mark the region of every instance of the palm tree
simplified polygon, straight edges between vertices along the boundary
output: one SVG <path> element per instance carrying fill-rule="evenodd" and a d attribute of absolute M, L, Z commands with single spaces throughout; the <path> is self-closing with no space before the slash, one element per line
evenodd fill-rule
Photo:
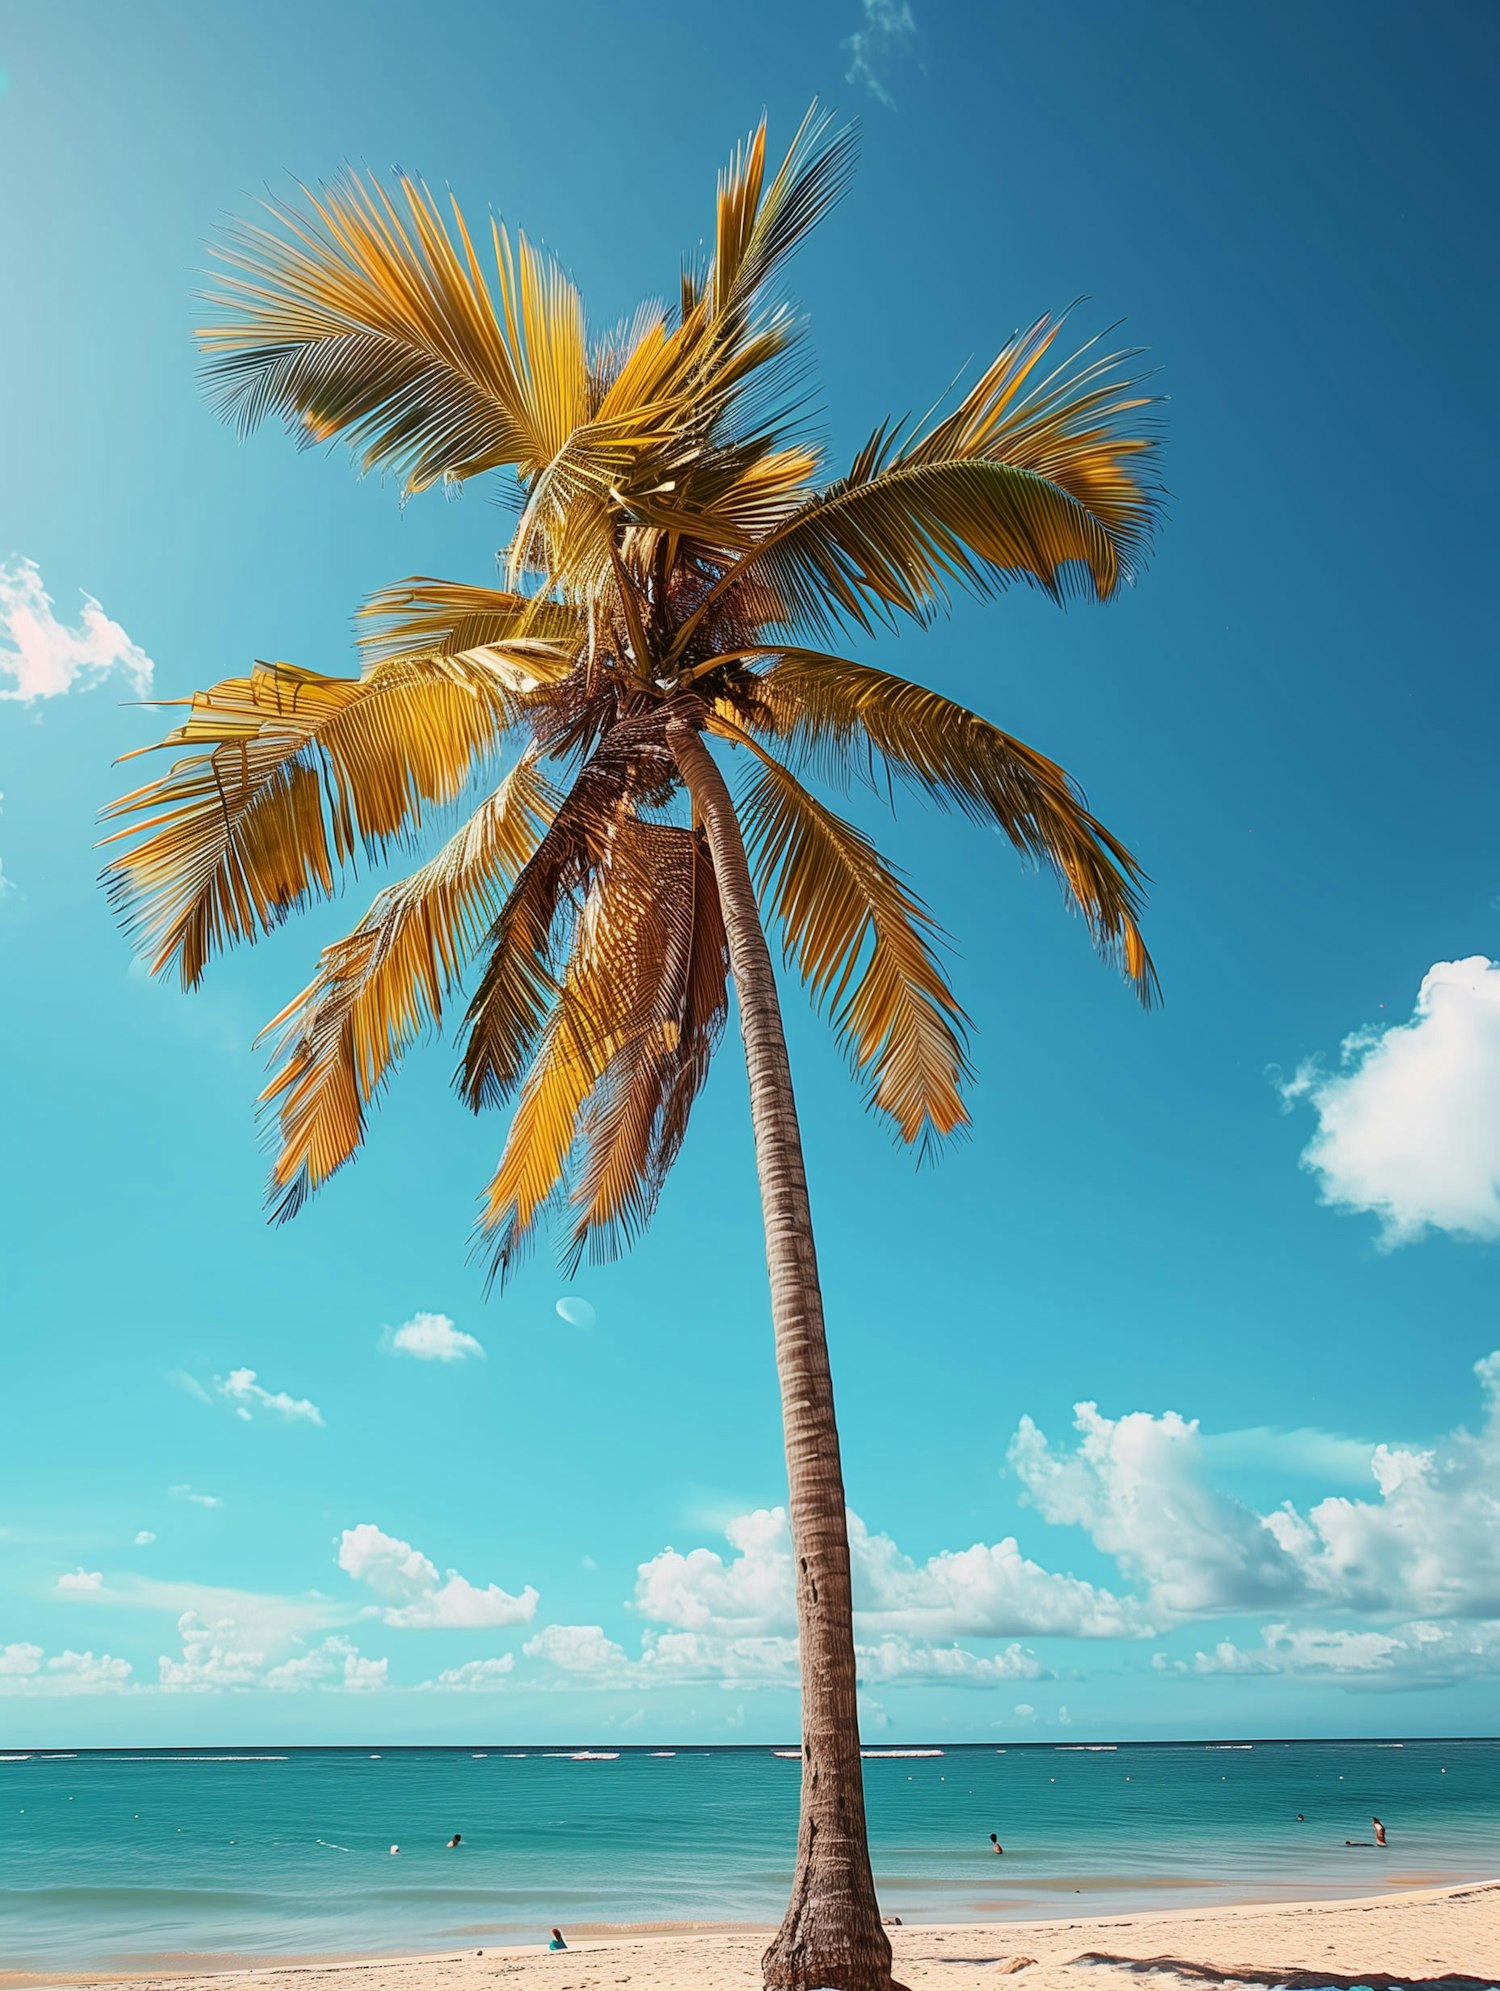
<path fill-rule="evenodd" d="M 197 695 L 164 745 L 189 749 L 165 775 L 117 801 L 108 889 L 157 972 L 174 965 L 190 989 L 215 951 L 274 928 L 358 860 L 405 847 L 451 803 L 472 812 L 421 867 L 383 890 L 274 1023 L 277 1066 L 262 1097 L 280 1126 L 270 1199 L 284 1218 L 357 1153 L 369 1110 L 412 1038 L 437 1024 L 473 963 L 457 1085 L 474 1109 L 515 1101 L 507 1139 L 482 1203 L 481 1245 L 502 1274 L 546 1218 L 557 1219 L 567 1262 L 614 1255 L 646 1225 L 680 1146 L 735 991 L 747 1059 L 785 1428 L 803 1690 L 803 1802 L 792 1903 L 763 1964 L 767 1987 L 891 1991 L 891 1964 L 865 1841 L 844 1492 L 805 1170 L 766 922 L 898 1138 L 924 1151 L 967 1122 L 965 1025 L 930 913 L 866 836 L 804 785 L 808 773 L 902 784 L 1002 830 L 1023 857 L 1050 866 L 1099 945 L 1148 1001 L 1155 977 L 1139 931 L 1141 872 L 1058 765 L 942 695 L 811 644 L 934 614 L 957 587 L 987 593 L 1015 581 L 1108 599 L 1141 563 L 1156 511 L 1148 401 L 1113 353 L 1051 358 L 1060 323 L 1045 318 L 1014 339 L 946 414 L 877 429 L 844 474 L 828 480 L 804 425 L 799 322 L 776 296 L 785 261 L 846 186 L 853 143 L 812 113 L 769 181 L 762 124 L 720 176 L 712 258 L 683 272 L 676 306 L 647 305 L 613 335 L 590 340 L 578 292 L 553 260 L 491 223 L 492 272 L 455 203 L 451 220 L 421 183 L 351 179 L 229 236 L 215 322 L 201 335 L 220 407 L 244 429 L 279 415 L 308 443 L 344 437 L 364 467 L 399 472 L 408 491 L 510 471 L 519 511 L 495 586 L 408 579 L 365 605 L 358 677 L 266 663 Z M 746 772 L 736 799 L 709 744 L 734 749 Z"/>

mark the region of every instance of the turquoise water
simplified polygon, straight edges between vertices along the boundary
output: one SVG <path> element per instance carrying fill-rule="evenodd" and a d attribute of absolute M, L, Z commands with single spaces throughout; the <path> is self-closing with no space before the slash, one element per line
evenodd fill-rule
<path fill-rule="evenodd" d="M 389 1953 L 534 1941 L 549 1927 L 679 1920 L 762 1922 L 778 1919 L 790 1876 L 799 1767 L 763 1748 L 621 1752 L 605 1759 L 490 1748 L 37 1753 L 0 1760 L 0 1968 L 43 1971 L 152 1967 L 173 1959 L 207 1968 L 270 1956 Z M 883 1908 L 908 1920 L 967 1920 L 1381 1891 L 1500 1874 L 1500 1741 L 1123 1745 L 1115 1750 L 959 1747 L 931 1757 L 875 1757 L 865 1763 L 871 1838 Z M 1344 1847 L 1344 1839 L 1369 1840 L 1372 1813 L 1386 1821 L 1390 1848 Z M 997 1861 L 987 1841 L 994 1830 L 1007 1850 Z"/>

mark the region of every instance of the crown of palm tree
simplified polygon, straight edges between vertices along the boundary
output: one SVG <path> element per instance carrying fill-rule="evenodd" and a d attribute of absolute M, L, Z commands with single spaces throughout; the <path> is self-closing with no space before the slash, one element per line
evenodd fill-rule
<path fill-rule="evenodd" d="M 214 951 L 256 936 L 335 887 L 352 861 L 406 846 L 456 800 L 481 798 L 456 835 L 375 902 L 274 1022 L 277 1066 L 262 1099 L 280 1120 L 271 1199 L 284 1217 L 357 1152 L 370 1107 L 413 1037 L 434 1025 L 475 963 L 457 1083 L 474 1108 L 517 1102 L 481 1219 L 496 1264 L 508 1263 L 551 1206 L 565 1209 L 566 1253 L 609 1254 L 648 1221 L 726 1019 L 728 954 L 717 880 L 666 735 L 671 720 L 731 744 L 749 768 L 736 804 L 764 913 L 882 1116 L 923 1148 L 965 1124 L 966 1028 L 928 911 L 866 836 L 808 788 L 807 778 L 894 780 L 1001 829 L 1025 858 L 1050 866 L 1101 948 L 1149 1001 L 1155 976 L 1139 930 L 1141 872 L 1058 765 L 942 695 L 816 646 L 942 610 L 955 588 L 985 593 L 1016 582 L 1108 599 L 1142 562 L 1157 510 L 1150 403 L 1124 352 L 1053 357 L 1062 321 L 1046 317 L 1012 339 L 957 404 L 917 426 L 886 425 L 832 478 L 805 432 L 800 324 L 777 295 L 784 262 L 845 188 L 853 141 L 811 114 L 769 183 L 762 125 L 720 176 L 712 259 L 683 273 L 676 307 L 644 306 L 620 332 L 591 340 L 577 290 L 555 262 L 492 222 L 485 256 L 455 203 L 450 221 L 421 183 L 348 180 L 233 236 L 204 344 L 219 405 L 244 428 L 280 415 L 308 442 L 344 437 L 363 465 L 401 473 L 409 490 L 508 470 L 520 495 L 500 587 L 409 579 L 363 609 L 363 670 L 352 679 L 271 663 L 198 694 L 163 744 L 193 751 L 105 812 L 123 822 L 107 883 L 152 963 L 195 985 Z"/>

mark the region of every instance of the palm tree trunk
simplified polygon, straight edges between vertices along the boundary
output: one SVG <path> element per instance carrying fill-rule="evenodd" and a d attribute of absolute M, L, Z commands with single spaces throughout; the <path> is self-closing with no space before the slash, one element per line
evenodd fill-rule
<path fill-rule="evenodd" d="M 802 1686 L 802 1792 L 796 1870 L 785 1920 L 762 1961 L 766 1991 L 892 1991 L 891 1949 L 878 1909 L 867 1844 L 857 1712 L 849 1549 L 841 1462 L 804 1163 L 774 971 L 731 798 L 696 724 L 673 716 L 666 735 L 704 829 L 721 897 L 746 1055 L 764 1222 L 788 1475 Z"/>

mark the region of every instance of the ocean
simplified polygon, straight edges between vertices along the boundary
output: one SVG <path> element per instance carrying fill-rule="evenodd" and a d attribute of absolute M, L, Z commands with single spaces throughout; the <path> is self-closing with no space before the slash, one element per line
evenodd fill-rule
<path fill-rule="evenodd" d="M 549 1928 L 658 1922 L 775 1922 L 785 1901 L 795 1834 L 798 1762 L 764 1747 L 573 1749 L 473 1747 L 18 1752 L 0 1757 L 0 1968 L 23 1972 L 228 1967 L 274 1957 L 389 1954 L 539 1941 Z M 879 1750 L 865 1764 L 872 1851 L 884 1911 L 910 1921 L 957 1921 L 1373 1893 L 1500 1874 L 1500 1740 L 960 1747 L 918 1754 Z M 1370 1845 L 1372 1814 L 1387 1824 L 1388 1849 Z"/>

